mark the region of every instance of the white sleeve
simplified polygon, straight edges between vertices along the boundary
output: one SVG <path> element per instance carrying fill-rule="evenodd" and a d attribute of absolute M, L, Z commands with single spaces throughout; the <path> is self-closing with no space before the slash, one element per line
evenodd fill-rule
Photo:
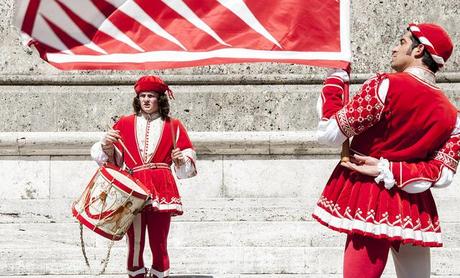
<path fill-rule="evenodd" d="M 325 120 L 322 119 L 322 110 L 323 100 L 321 94 L 317 102 L 316 109 L 320 120 L 318 124 L 317 131 L 317 139 L 320 144 L 331 146 L 340 146 L 347 138 L 340 129 L 336 120 L 335 117 Z M 389 84 L 389 79 L 387 78 L 382 80 L 379 86 L 378 94 L 383 104 L 384 103 L 388 92 Z"/>
<path fill-rule="evenodd" d="M 432 184 L 432 182 L 426 181 L 414 181 L 416 182 L 409 183 L 401 189 L 404 191 L 411 194 L 414 194 L 423 192 L 430 188 Z"/>
<path fill-rule="evenodd" d="M 332 146 L 340 146 L 347 138 L 342 132 L 339 127 L 335 118 L 332 118 L 328 120 L 323 120 L 318 123 L 317 131 L 316 133 L 318 142 L 325 145 Z"/>
<path fill-rule="evenodd" d="M 439 177 L 436 182 L 424 180 L 419 180 L 410 182 L 405 185 L 401 189 L 406 192 L 412 194 L 420 193 L 425 191 L 432 187 L 437 188 L 441 188 L 449 186 L 453 182 L 454 173 L 452 170 L 446 167 L 442 167 L 441 173 Z M 385 187 L 388 189 L 387 184 L 392 183 L 393 185 L 395 181 L 393 177 L 393 174 L 389 175 L 391 172 L 389 165 L 385 165 L 386 169 L 382 169 L 379 162 L 379 168 L 382 176 L 383 176 L 388 180 L 385 180 Z"/>
<path fill-rule="evenodd" d="M 108 157 L 106 153 L 103 151 L 101 142 L 96 142 L 91 148 L 91 155 L 92 159 L 96 161 L 96 163 L 100 166 L 106 162 L 108 161 Z"/>
<path fill-rule="evenodd" d="M 178 179 L 185 179 L 193 177 L 197 175 L 196 165 L 196 152 L 192 149 L 188 148 L 190 149 L 186 149 L 182 150 L 182 152 L 185 157 L 185 162 L 183 165 L 179 166 L 174 165 L 175 172 Z"/>
<path fill-rule="evenodd" d="M 441 176 L 438 181 L 433 184 L 433 187 L 438 188 L 443 188 L 448 186 L 452 183 L 455 173 L 450 169 L 446 167 L 443 167 L 441 174 Z"/>

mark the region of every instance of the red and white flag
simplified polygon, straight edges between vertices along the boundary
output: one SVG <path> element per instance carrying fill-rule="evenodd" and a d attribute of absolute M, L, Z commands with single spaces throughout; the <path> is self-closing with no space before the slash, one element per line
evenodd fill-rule
<path fill-rule="evenodd" d="M 227 63 L 266 62 L 296 63 L 318 66 L 347 68 L 351 59 L 350 34 L 350 0 L 273 0 L 267 1 L 253 0 L 54 0 L 16 0 L 15 24 L 21 31 L 27 44 L 35 46 L 42 58 L 57 68 L 66 70 L 79 69 L 116 69 L 121 70 L 144 69 L 159 69 Z"/>

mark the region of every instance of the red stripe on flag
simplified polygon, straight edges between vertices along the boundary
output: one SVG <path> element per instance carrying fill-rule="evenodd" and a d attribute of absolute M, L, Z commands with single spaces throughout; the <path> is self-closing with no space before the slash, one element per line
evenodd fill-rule
<path fill-rule="evenodd" d="M 23 23 L 21 27 L 21 30 L 25 33 L 31 36 L 32 36 L 32 33 L 35 21 L 40 3 L 41 0 L 30 0 L 27 10 L 25 14 Z"/>
<path fill-rule="evenodd" d="M 91 1 L 107 19 L 108 18 L 117 10 L 117 8 L 108 2 L 104 0 L 91 0 Z"/>
<path fill-rule="evenodd" d="M 82 19 L 82 18 L 75 13 L 66 5 L 60 1 L 57 1 L 57 3 L 71 20 L 76 24 L 79 28 L 88 38 L 92 38 L 98 31 L 98 29 L 91 24 Z"/>
<path fill-rule="evenodd" d="M 96 55 L 100 53 L 86 47 L 72 37 L 63 30 L 58 26 L 48 19 L 47 17 L 43 16 L 44 19 L 49 26 L 53 31 L 60 39 L 66 46 L 69 50 L 70 48 L 74 54 Z"/>
<path fill-rule="evenodd" d="M 117 10 L 112 14 L 112 18 L 111 22 L 121 31 L 140 46 L 140 47 L 144 49 L 155 50 L 162 50 L 166 49 L 171 50 L 183 50 L 179 46 L 154 33 L 150 30 L 121 11 Z M 130 47 L 129 49 L 123 49 L 122 52 L 138 53 L 139 51 Z"/>
<path fill-rule="evenodd" d="M 189 5 L 197 14 L 201 18 L 214 30 L 219 34 L 224 41 L 235 47 L 266 50 L 279 49 L 279 48 L 266 38 L 251 28 L 239 17 L 225 7 L 221 5 L 216 1 L 210 1 L 209 5 L 200 5 L 200 1 L 190 1 Z M 197 40 L 197 48 L 201 51 L 206 51 L 223 48 L 223 46 L 217 43 L 211 44 L 210 39 L 202 35 L 201 40 Z M 275 36 L 275 39 L 279 40 L 280 39 Z M 213 44 L 213 48 L 208 46 Z M 272 35 L 274 34 L 268 30 Z M 282 26 L 278 26 L 279 29 Z"/>

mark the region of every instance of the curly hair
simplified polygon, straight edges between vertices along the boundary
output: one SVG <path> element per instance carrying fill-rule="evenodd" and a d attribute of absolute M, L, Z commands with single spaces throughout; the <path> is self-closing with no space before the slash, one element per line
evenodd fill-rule
<path fill-rule="evenodd" d="M 162 93 L 163 94 L 159 94 L 158 101 L 158 105 L 160 117 L 164 120 L 168 119 L 169 118 L 170 108 L 168 97 L 166 94 Z M 133 108 L 136 115 L 139 115 L 141 111 L 141 106 L 140 101 L 138 96 L 134 96 L 132 104 Z"/>

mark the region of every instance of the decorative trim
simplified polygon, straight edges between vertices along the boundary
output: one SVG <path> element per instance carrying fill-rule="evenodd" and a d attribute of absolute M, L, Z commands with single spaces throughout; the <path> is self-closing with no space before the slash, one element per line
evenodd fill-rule
<path fill-rule="evenodd" d="M 339 127 L 346 137 L 351 137 L 364 131 L 379 121 L 384 110 L 384 106 L 378 94 L 378 89 L 383 76 L 384 75 L 378 75 L 366 81 L 361 88 L 359 93 L 348 103 L 335 114 Z"/>
<path fill-rule="evenodd" d="M 143 266 L 142 268 L 136 271 L 133 271 L 127 270 L 127 274 L 134 277 L 141 274 L 146 274 L 146 270 Z"/>
<path fill-rule="evenodd" d="M 171 197 L 169 202 L 165 197 L 161 197 L 161 199 L 158 197 L 155 198 L 148 201 L 147 205 L 151 205 L 154 209 L 156 209 L 160 211 L 176 211 L 178 215 L 179 214 L 182 214 L 183 209 L 182 206 L 181 198 L 179 197 Z"/>
<path fill-rule="evenodd" d="M 443 152 L 439 152 L 441 151 L 435 153 L 434 159 L 439 161 L 441 162 L 447 167 L 455 172 L 458 166 L 458 161 L 454 158 Z"/>
<path fill-rule="evenodd" d="M 347 118 L 345 107 L 344 107 L 337 112 L 335 116 L 336 119 L 339 127 L 342 132 L 345 136 L 349 138 L 352 137 L 357 134 L 353 129 L 350 124 Z"/>
<path fill-rule="evenodd" d="M 387 238 L 391 240 L 399 240 L 405 243 L 412 243 L 416 245 L 435 247 L 442 247 L 441 233 L 439 223 L 431 223 L 428 227 L 422 228 L 420 222 L 413 223 L 410 219 L 399 219 L 393 223 L 389 223 L 388 218 L 383 219 L 378 222 L 375 219 L 375 213 L 369 212 L 367 216 L 363 216 L 359 208 L 354 217 L 349 214 L 351 210 L 347 206 L 345 216 L 341 215 L 337 213 L 338 216 L 334 215 L 329 212 L 332 206 L 332 211 L 336 212 L 338 205 L 326 200 L 323 196 L 314 210 L 313 217 L 322 224 L 334 230 L 348 234 L 357 233 L 376 238 Z M 321 207 L 320 205 L 325 205 L 327 209 Z"/>
<path fill-rule="evenodd" d="M 158 271 L 154 269 L 153 270 L 153 266 L 150 270 L 150 274 L 152 278 L 155 278 L 156 275 L 156 277 L 157 278 L 161 278 L 168 277 L 169 275 L 170 270 L 168 269 L 164 271 Z M 155 276 L 153 276 L 151 275 L 155 275 Z"/>

